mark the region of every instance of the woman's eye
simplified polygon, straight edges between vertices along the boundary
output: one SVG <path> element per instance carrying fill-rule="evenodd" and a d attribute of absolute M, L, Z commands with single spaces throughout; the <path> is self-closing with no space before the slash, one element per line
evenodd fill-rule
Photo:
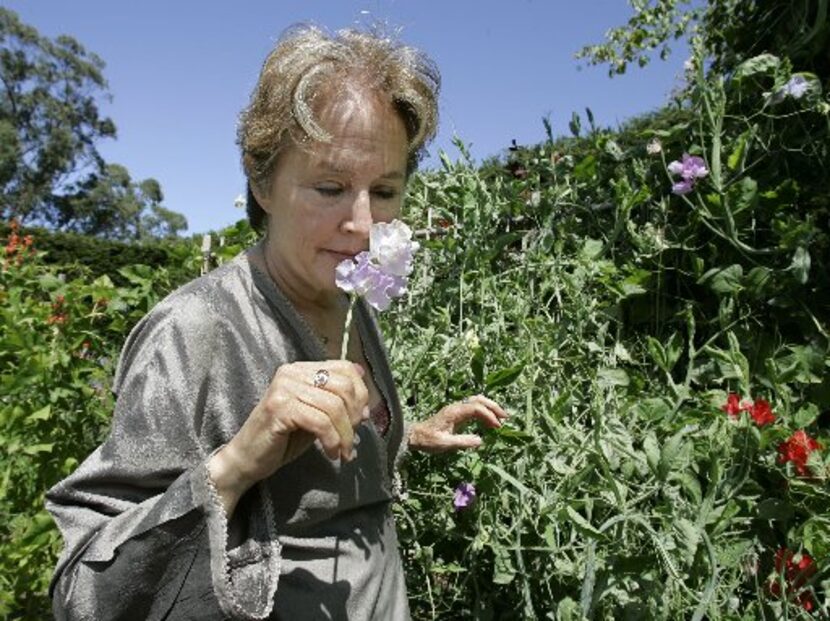
<path fill-rule="evenodd" d="M 389 200 L 393 199 L 398 195 L 397 190 L 389 188 L 381 188 L 373 190 L 373 194 L 382 200 Z"/>
<path fill-rule="evenodd" d="M 316 191 L 320 194 L 326 197 L 335 197 L 341 194 L 343 190 L 341 186 L 324 185 L 322 186 L 317 186 Z"/>

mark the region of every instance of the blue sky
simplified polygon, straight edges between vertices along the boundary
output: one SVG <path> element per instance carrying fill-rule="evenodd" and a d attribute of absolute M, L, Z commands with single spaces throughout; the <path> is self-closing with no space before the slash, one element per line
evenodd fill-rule
<path fill-rule="evenodd" d="M 334 30 L 379 18 L 400 29 L 401 39 L 430 53 L 442 70 L 441 130 L 424 165 L 434 165 L 439 148 L 455 159 L 458 154 L 450 142 L 455 134 L 468 144 L 476 161 L 502 152 L 514 138 L 521 144 L 540 142 L 545 137 L 541 117 L 549 115 L 556 133 L 565 133 L 572 112 L 591 107 L 598 125 L 615 126 L 631 116 L 659 107 L 678 83 L 687 51 L 679 45 L 667 62 L 656 61 L 643 70 L 632 69 L 625 76 L 608 79 L 606 68 L 581 66 L 572 56 L 585 44 L 600 42 L 606 29 L 625 23 L 632 10 L 624 0 L 255 0 L 247 2 L 146 0 L 140 2 L 31 0 L 4 0 L 3 4 L 45 35 L 70 34 L 104 59 L 112 100 L 101 108 L 118 126 L 118 139 L 101 142 L 100 149 L 106 160 L 126 165 L 134 179 L 155 178 L 161 183 L 167 207 L 187 215 L 190 234 L 220 228 L 244 217 L 232 204 L 245 187 L 234 136 L 238 113 L 246 103 L 263 60 L 281 31 L 291 24 L 308 20 Z"/>

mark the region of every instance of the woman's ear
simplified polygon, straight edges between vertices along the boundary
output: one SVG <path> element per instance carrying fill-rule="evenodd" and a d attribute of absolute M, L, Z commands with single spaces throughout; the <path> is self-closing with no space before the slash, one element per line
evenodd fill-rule
<path fill-rule="evenodd" d="M 252 183 L 248 182 L 248 192 L 247 201 L 250 206 L 251 201 L 255 201 L 255 206 L 267 212 L 268 199 L 267 195 L 265 195 Z"/>

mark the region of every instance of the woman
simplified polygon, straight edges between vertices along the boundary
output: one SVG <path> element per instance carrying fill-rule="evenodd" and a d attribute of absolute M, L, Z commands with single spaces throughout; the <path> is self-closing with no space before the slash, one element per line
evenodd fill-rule
<path fill-rule="evenodd" d="M 249 181 L 248 210 L 253 225 L 264 228 L 265 240 L 226 265 L 174 292 L 136 326 L 124 347 L 114 382 L 117 401 L 111 436 L 70 476 L 47 493 L 47 506 L 64 534 L 65 546 L 51 587 L 57 619 L 406 619 L 409 614 L 391 510 L 393 469 L 405 446 L 434 452 L 479 445 L 479 437 L 454 431 L 471 417 L 496 427 L 506 415 L 498 405 L 481 395 L 446 407 L 430 419 L 404 428 L 398 399 L 377 328 L 365 304 L 357 305 L 346 360 L 338 360 L 347 304 L 335 285 L 335 266 L 368 247 L 370 225 L 398 217 L 405 185 L 424 143 L 435 134 L 438 73 L 428 58 L 384 38 L 349 31 L 330 37 L 314 28 L 302 27 L 285 33 L 266 61 L 239 130 L 244 168 Z"/>

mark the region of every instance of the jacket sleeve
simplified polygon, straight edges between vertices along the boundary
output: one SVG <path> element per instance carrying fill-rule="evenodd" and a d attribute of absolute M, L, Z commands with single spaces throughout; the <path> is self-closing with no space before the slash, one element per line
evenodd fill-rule
<path fill-rule="evenodd" d="M 271 613 L 280 570 L 280 547 L 274 528 L 273 508 L 261 485 L 253 487 L 243 498 L 229 524 L 209 477 L 206 463 L 217 445 L 205 440 L 203 429 L 212 419 L 211 385 L 221 342 L 218 325 L 187 305 L 167 307 L 162 304 L 136 326 L 124 347 L 113 387 L 117 395 L 113 426 L 105 442 L 71 475 L 47 492 L 46 506 L 63 534 L 64 546 L 50 588 L 56 620 L 94 619 L 266 619 Z"/>

